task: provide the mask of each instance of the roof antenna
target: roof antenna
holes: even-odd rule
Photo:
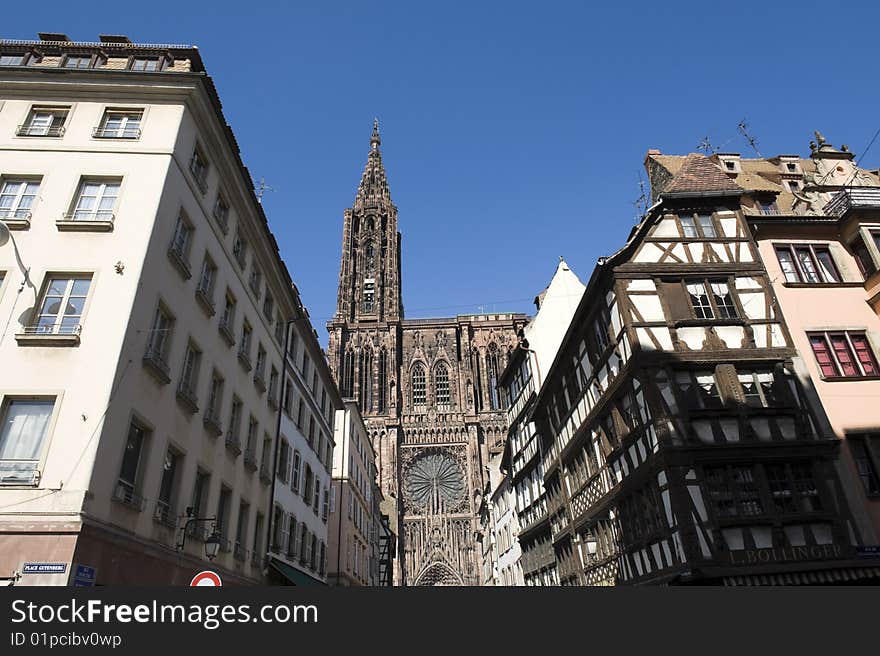
[[[713,154],[719,150],[713,146],[708,135],[703,137],[697,146],[697,150],[703,152],[708,155]]]
[[[639,180],[638,182],[640,193],[639,197],[632,204],[637,208],[638,212],[636,219],[637,223],[641,220],[647,212],[648,206],[648,197],[645,183],[640,170],[639,172]]]
[[[757,145],[757,141],[755,137],[750,134],[745,118],[738,124],[737,128],[740,133],[746,140],[760,159],[762,156]]]
[[[266,184],[265,179],[261,177],[256,189],[257,193],[257,199],[260,204],[262,204],[263,195],[267,191],[276,191],[276,189]]]

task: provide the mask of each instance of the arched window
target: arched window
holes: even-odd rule
[[[373,408],[373,356],[371,350],[366,349],[361,351],[359,358],[359,401],[360,407],[363,412],[371,412]]]
[[[343,384],[342,394],[344,397],[349,398],[353,395],[354,379],[354,359],[352,351],[347,351],[344,356],[342,380]]]
[[[424,367],[420,364],[416,364],[413,368],[412,373],[412,401],[414,406],[426,405],[426,379]]]
[[[480,412],[483,407],[482,382],[482,376],[480,364],[480,357],[479,353],[476,349],[471,352],[471,357],[472,369],[474,373],[474,401],[475,411]]]
[[[436,368],[434,377],[435,397],[436,405],[440,406],[449,405],[450,401],[449,372],[447,366],[443,363],[439,363]]]
[[[386,407],[387,368],[387,352],[385,348],[381,348],[378,359],[378,372],[377,370],[378,382],[377,411],[381,412],[385,411]]]
[[[489,397],[490,409],[495,410],[500,409],[500,400],[499,391],[496,386],[498,381],[499,368],[497,348],[495,344],[490,344],[486,360],[488,392]]]

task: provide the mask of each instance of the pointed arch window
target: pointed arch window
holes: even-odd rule
[[[499,391],[497,388],[499,369],[498,354],[496,344],[491,344],[486,359],[488,392],[490,409],[497,410],[501,408]]]
[[[482,375],[480,363],[480,356],[478,351],[474,350],[471,354],[472,369],[474,373],[474,404],[476,412],[480,412],[483,407],[482,384]]]
[[[414,406],[423,406],[426,402],[426,379],[424,367],[420,364],[416,364],[413,368],[412,373],[412,401]]]
[[[382,348],[379,353],[378,360],[378,365],[377,376],[378,382],[377,393],[377,411],[382,412],[386,409],[387,400],[386,398],[387,376],[387,352],[385,348]]]
[[[435,395],[435,401],[437,406],[448,406],[450,402],[449,372],[445,363],[439,363],[435,369],[434,379]]]
[[[347,398],[349,398],[353,395],[354,379],[354,356],[351,351],[347,351],[344,356],[343,371],[342,379],[343,383],[342,395]]]
[[[371,350],[367,349],[361,352],[359,359],[359,402],[361,410],[365,412],[371,412],[373,408],[373,355]]]

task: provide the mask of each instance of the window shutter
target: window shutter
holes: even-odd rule
[[[691,305],[688,297],[680,281],[661,281],[659,288],[664,299],[670,315],[666,318],[673,321],[692,318]]]

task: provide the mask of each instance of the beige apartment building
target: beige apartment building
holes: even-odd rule
[[[331,585],[350,586],[380,586],[380,556],[381,495],[376,479],[376,455],[355,399],[344,399],[344,409],[336,413],[336,447],[333,458],[333,478],[330,503],[328,581]]]
[[[103,36],[95,43],[72,42],[64,34],[41,34],[38,41],[0,41],[0,243],[0,463],[0,578],[15,585],[65,583],[75,564],[94,568],[96,584],[188,584],[194,573],[209,566],[229,585],[266,581],[273,489],[276,458],[283,462],[283,444],[308,455],[314,470],[324,467],[320,495],[328,484],[332,436],[327,424],[337,400],[326,366],[221,109],[220,99],[195,47],[133,44],[127,37]],[[316,572],[327,528],[314,516],[308,525],[308,568]],[[297,366],[284,366],[282,356],[288,324],[301,343]],[[296,405],[324,428],[293,431],[290,418]],[[284,403],[287,419],[279,423],[283,371],[291,378]],[[314,509],[320,486],[302,490]],[[54,579],[42,574],[35,564],[53,564]],[[289,531],[292,507],[279,509]],[[219,542],[219,552],[211,562],[206,558]],[[275,438],[282,423],[282,446]]]

